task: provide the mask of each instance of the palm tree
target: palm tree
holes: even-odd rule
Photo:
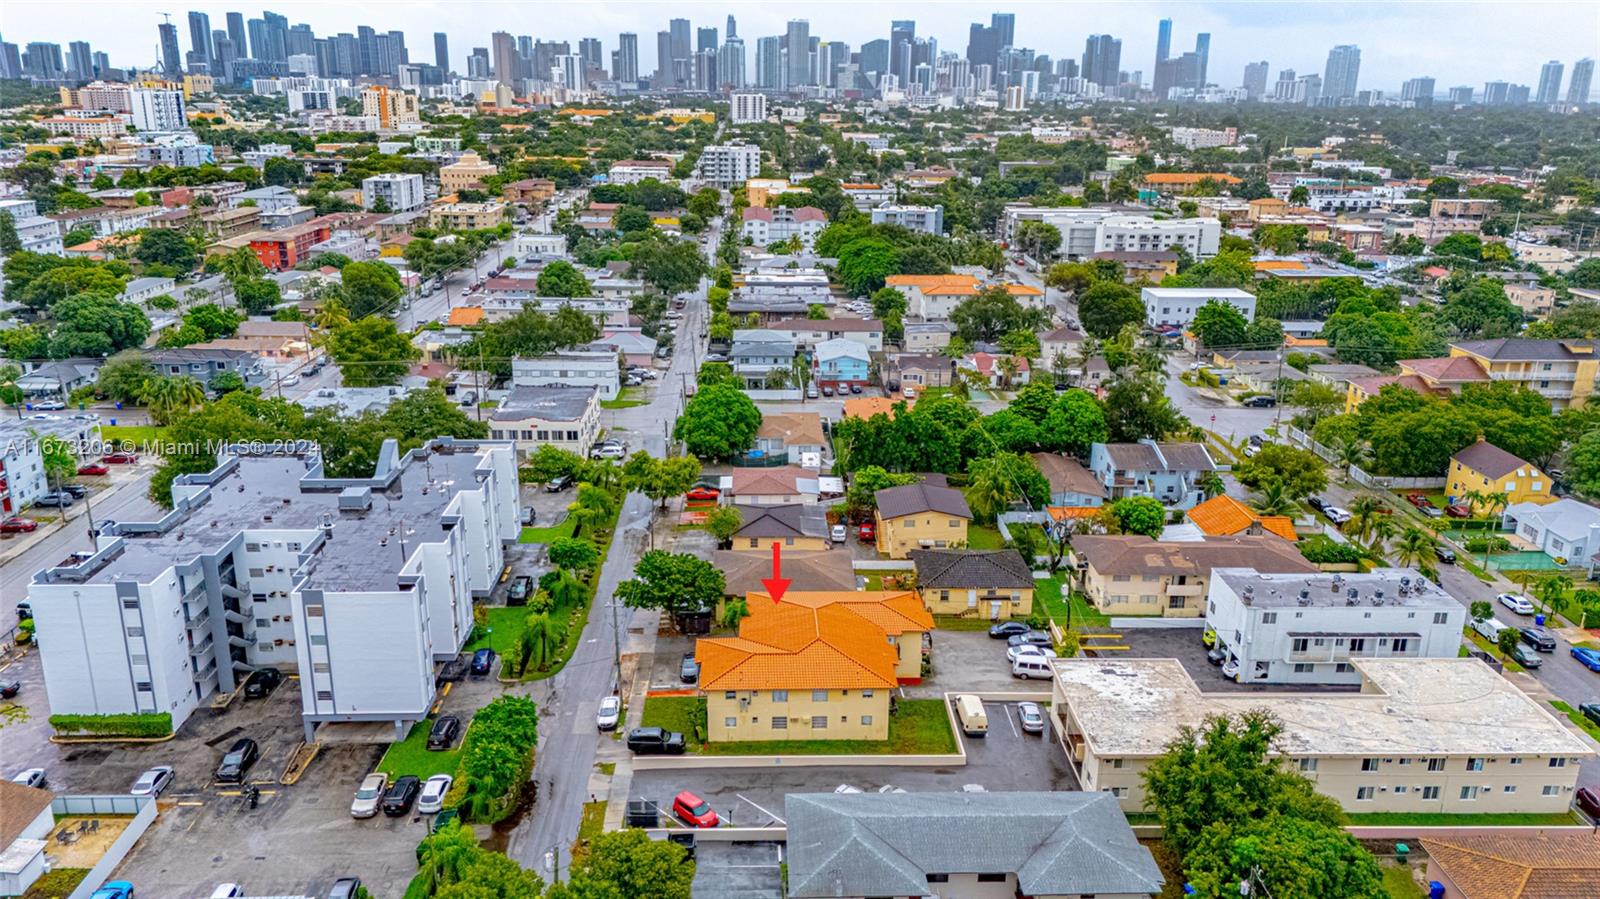
[[[423,840],[418,848],[419,873],[428,887],[423,893],[430,896],[437,887],[460,881],[470,862],[477,855],[478,847],[476,839],[470,830],[457,824],[446,827]]]
[[[1368,547],[1376,554],[1381,554],[1383,547],[1387,541],[1395,536],[1399,531],[1399,527],[1391,516],[1378,515],[1371,525],[1372,540]]]
[[[147,406],[153,419],[163,425],[169,423],[178,412],[187,412],[205,401],[205,390],[193,377],[155,377],[146,379],[140,389],[138,400]]]
[[[1219,473],[1213,470],[1202,475],[1199,481],[1199,486],[1207,499],[1213,498],[1226,492],[1226,485]]]
[[[1456,498],[1467,506],[1473,515],[1477,514],[1479,508],[1488,505],[1488,495],[1484,492],[1476,490],[1468,490]]]
[[[1001,376],[1001,389],[1009,389],[1020,370],[1020,365],[1016,357],[1008,355],[1000,358],[996,363]]]
[[[526,653],[524,671],[528,665],[538,671],[546,670],[555,663],[564,635],[564,627],[561,621],[546,613],[540,613],[527,616],[521,637]]]
[[[1366,450],[1359,441],[1348,439],[1342,439],[1335,445],[1334,449],[1339,466],[1347,472],[1351,467],[1360,467],[1366,458]]]
[[[1274,481],[1266,484],[1256,495],[1250,507],[1262,516],[1292,516],[1297,512],[1299,507],[1292,496],[1282,483]]]
[[[970,483],[967,498],[978,517],[984,521],[993,521],[995,517],[1009,505],[1013,498],[1013,489],[1010,480],[997,464],[983,465],[973,477]]]
[[[1436,537],[1431,533],[1419,527],[1409,526],[1404,529],[1396,546],[1396,559],[1404,567],[1423,567],[1433,555],[1437,545]]]
[[[1372,530],[1375,521],[1380,515],[1379,510],[1381,506],[1376,498],[1364,495],[1356,498],[1351,504],[1350,511],[1351,517],[1347,524],[1347,531],[1359,540],[1365,541]]]
[[[800,390],[802,404],[804,403],[807,389],[812,380],[812,372],[808,358],[803,355],[797,354],[792,361],[789,370],[789,380]]]
[[[267,270],[252,250],[247,247],[239,247],[232,252],[221,257],[218,262],[218,269],[231,284],[237,284],[240,280],[264,276]]]

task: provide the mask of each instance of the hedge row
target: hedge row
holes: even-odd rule
[[[58,714],[50,716],[49,721],[59,736],[126,737],[148,738],[168,736],[174,732],[170,713],[149,714]]]
[[[446,798],[446,805],[459,808],[465,820],[480,823],[493,823],[504,819],[516,809],[533,768],[537,738],[538,713],[536,703],[525,697],[507,695],[496,698],[477,712],[467,730],[455,782]]]

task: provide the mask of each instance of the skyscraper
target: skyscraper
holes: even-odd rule
[[[1246,64],[1243,85],[1250,100],[1258,100],[1265,96],[1269,69],[1267,61]]]
[[[435,64],[444,74],[448,75],[450,70],[447,33],[443,32],[435,32],[433,36],[435,60]]]
[[[1402,84],[1401,102],[1409,102],[1417,108],[1427,108],[1432,106],[1435,87],[1435,79],[1428,76],[1422,76],[1409,79]]]
[[[1089,82],[1105,87],[1114,87],[1120,82],[1120,40],[1110,35],[1090,35],[1086,40],[1085,49],[1082,60],[1082,77]]]
[[[1198,33],[1196,39],[1195,54],[1198,60],[1198,67],[1195,88],[1204,88],[1208,83],[1209,46],[1211,35],[1207,33]]]
[[[214,52],[211,40],[211,29],[208,15],[202,12],[190,11],[187,15],[191,40],[192,50],[206,61],[209,70],[214,72],[215,68]]]
[[[1544,105],[1554,104],[1560,102],[1560,92],[1564,71],[1564,65],[1558,61],[1552,60],[1542,65],[1534,102]]]
[[[891,22],[891,32],[889,40],[889,72],[901,79],[902,86],[909,83],[913,49],[915,41],[915,20],[897,20]]]
[[[94,76],[92,54],[89,42],[83,41],[74,41],[69,44],[67,59],[67,68],[69,76],[76,80],[92,80]]]
[[[788,21],[784,46],[786,54],[786,86],[793,87],[811,83],[811,42],[808,20],[797,19]]]
[[[991,23],[987,26],[974,22],[970,27],[966,58],[972,65],[995,64],[1001,52],[1012,44],[1014,31],[1014,14],[995,13],[991,15]]]
[[[232,42],[236,58],[242,58],[248,55],[247,32],[243,15],[236,12],[228,12],[225,17],[228,37]]]
[[[680,86],[685,85],[688,80],[685,75],[692,74],[691,22],[684,18],[674,18],[669,21],[670,37],[670,64],[666,68],[666,73],[671,80]]]
[[[660,88],[670,85],[673,71],[672,38],[671,32],[666,30],[657,32],[657,66],[652,81],[655,88]]]
[[[637,37],[636,33],[629,32],[619,34],[618,49],[613,56],[612,78],[617,82],[636,83],[639,79]]]
[[[758,87],[770,89],[783,89],[787,83],[787,72],[784,65],[785,36],[768,36],[757,39],[756,66],[756,83]]]
[[[108,55],[104,52],[99,51],[95,51],[92,56],[94,73],[94,77],[99,78],[105,78],[110,77],[111,68]],[[11,52],[15,53],[15,45],[7,45],[12,48]]]
[[[718,30],[714,27],[699,27],[696,33],[696,53],[707,50],[715,50],[718,46]]]
[[[181,75],[182,67],[177,32],[177,28],[169,22],[158,24],[158,29],[164,75],[169,78],[175,78]]]
[[[860,53],[860,71],[864,74],[870,74],[874,75],[886,73],[888,69],[890,53],[889,41],[885,39],[878,39],[863,44]]]
[[[516,52],[515,44],[511,34],[502,30],[492,33],[491,42],[493,69],[495,80],[509,87],[514,84],[519,56]]]
[[[1321,103],[1336,106],[1356,96],[1360,63],[1360,48],[1355,45],[1337,45],[1329,52],[1321,87]]]
[[[220,81],[229,82],[233,81],[232,72],[233,63],[238,57],[239,51],[226,31],[218,28],[212,32],[211,39],[213,54],[211,69],[211,74]]]
[[[602,43],[599,38],[584,38],[579,41],[579,49],[578,54],[582,59],[586,69],[604,70],[604,59]]]
[[[1170,54],[1172,23],[1172,19],[1161,19],[1158,24],[1158,35],[1156,53],[1157,70],[1161,69],[1159,63],[1169,58]]]
[[[731,39],[738,37],[736,27],[736,21],[734,15],[728,14],[726,24],[726,38]]]
[[[736,35],[729,35],[719,50],[717,68],[721,83],[736,89],[746,87],[745,56],[745,48],[743,40]]]
[[[1569,105],[1579,106],[1587,104],[1589,100],[1596,61],[1592,58],[1582,58],[1575,63],[1566,100]]]

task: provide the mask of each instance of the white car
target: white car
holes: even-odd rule
[[[283,387],[291,387],[296,385],[299,383],[300,379],[299,375],[293,375],[293,374],[281,379],[280,384]]]
[[[442,774],[430,776],[424,783],[415,807],[417,812],[423,814],[430,814],[442,811],[444,799],[453,784],[452,775]]]
[[[591,458],[596,459],[620,459],[626,457],[626,451],[625,447],[614,444],[609,444],[596,447],[591,452]]]
[[[914,400],[916,397],[915,389],[910,387],[905,387],[902,392],[902,395],[905,400]]]
[[[355,794],[350,811],[354,818],[370,818],[377,814],[380,802],[388,785],[388,774],[376,772],[366,776]]]
[[[1525,596],[1521,594],[1503,593],[1497,596],[1497,601],[1502,605],[1520,615],[1532,615],[1536,611],[1533,603]]]
[[[600,701],[596,720],[598,730],[603,731],[615,730],[619,721],[622,705],[620,697],[614,695],[605,697]]]
[[[1020,657],[1035,656],[1048,659],[1057,657],[1057,653],[1053,649],[1029,644],[1019,644],[1021,645],[1008,647],[1007,656],[1008,662],[1015,664]]]
[[[130,789],[130,795],[141,796],[139,795],[159,796],[170,784],[174,776],[174,769],[170,766],[156,766],[147,770],[140,775]]]
[[[879,794],[906,793],[907,791],[891,784],[885,784],[876,790]]]
[[[962,787],[962,792],[973,793],[979,793],[988,792],[982,784],[973,784],[964,784]]]
[[[1352,517],[1349,511],[1340,507],[1330,505],[1323,508],[1323,514],[1336,525],[1341,525],[1349,521]]]
[[[832,791],[836,794],[857,794],[862,792],[861,789],[849,784],[841,784]]]
[[[1018,713],[1022,730],[1029,733],[1042,733],[1045,726],[1045,719],[1041,709],[1036,703],[1025,701],[1018,704]]]
[[[44,401],[33,403],[33,408],[43,411],[57,411],[66,409],[67,407],[65,402],[58,400],[48,400]]]
[[[1229,659],[1222,664],[1221,671],[1224,676],[1231,680],[1238,681],[1239,671],[1239,662],[1235,659]]]
[[[45,769],[41,768],[30,768],[21,771],[12,777],[12,783],[29,787],[42,788],[46,785],[47,779]]]
[[[240,899],[245,896],[245,892],[241,885],[234,883],[223,883],[214,888],[209,899]]]
[[[835,524],[830,530],[831,541],[835,543],[844,543],[847,539],[847,530],[844,524]]]

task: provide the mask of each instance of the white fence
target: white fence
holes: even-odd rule
[[[81,795],[58,797],[52,801],[52,813],[57,816],[133,816],[128,826],[107,848],[104,854],[74,890],[69,894],[68,899],[86,899],[102,886],[156,818],[157,806],[154,797],[121,795]]]
[[[1355,481],[1366,486],[1383,490],[1410,489],[1436,489],[1446,486],[1446,477],[1404,477],[1371,475],[1356,465],[1350,465],[1347,473]],[[1310,435],[1286,423],[1281,429],[1290,442],[1310,450],[1331,464],[1337,465],[1339,458],[1337,451],[1312,439]]]

